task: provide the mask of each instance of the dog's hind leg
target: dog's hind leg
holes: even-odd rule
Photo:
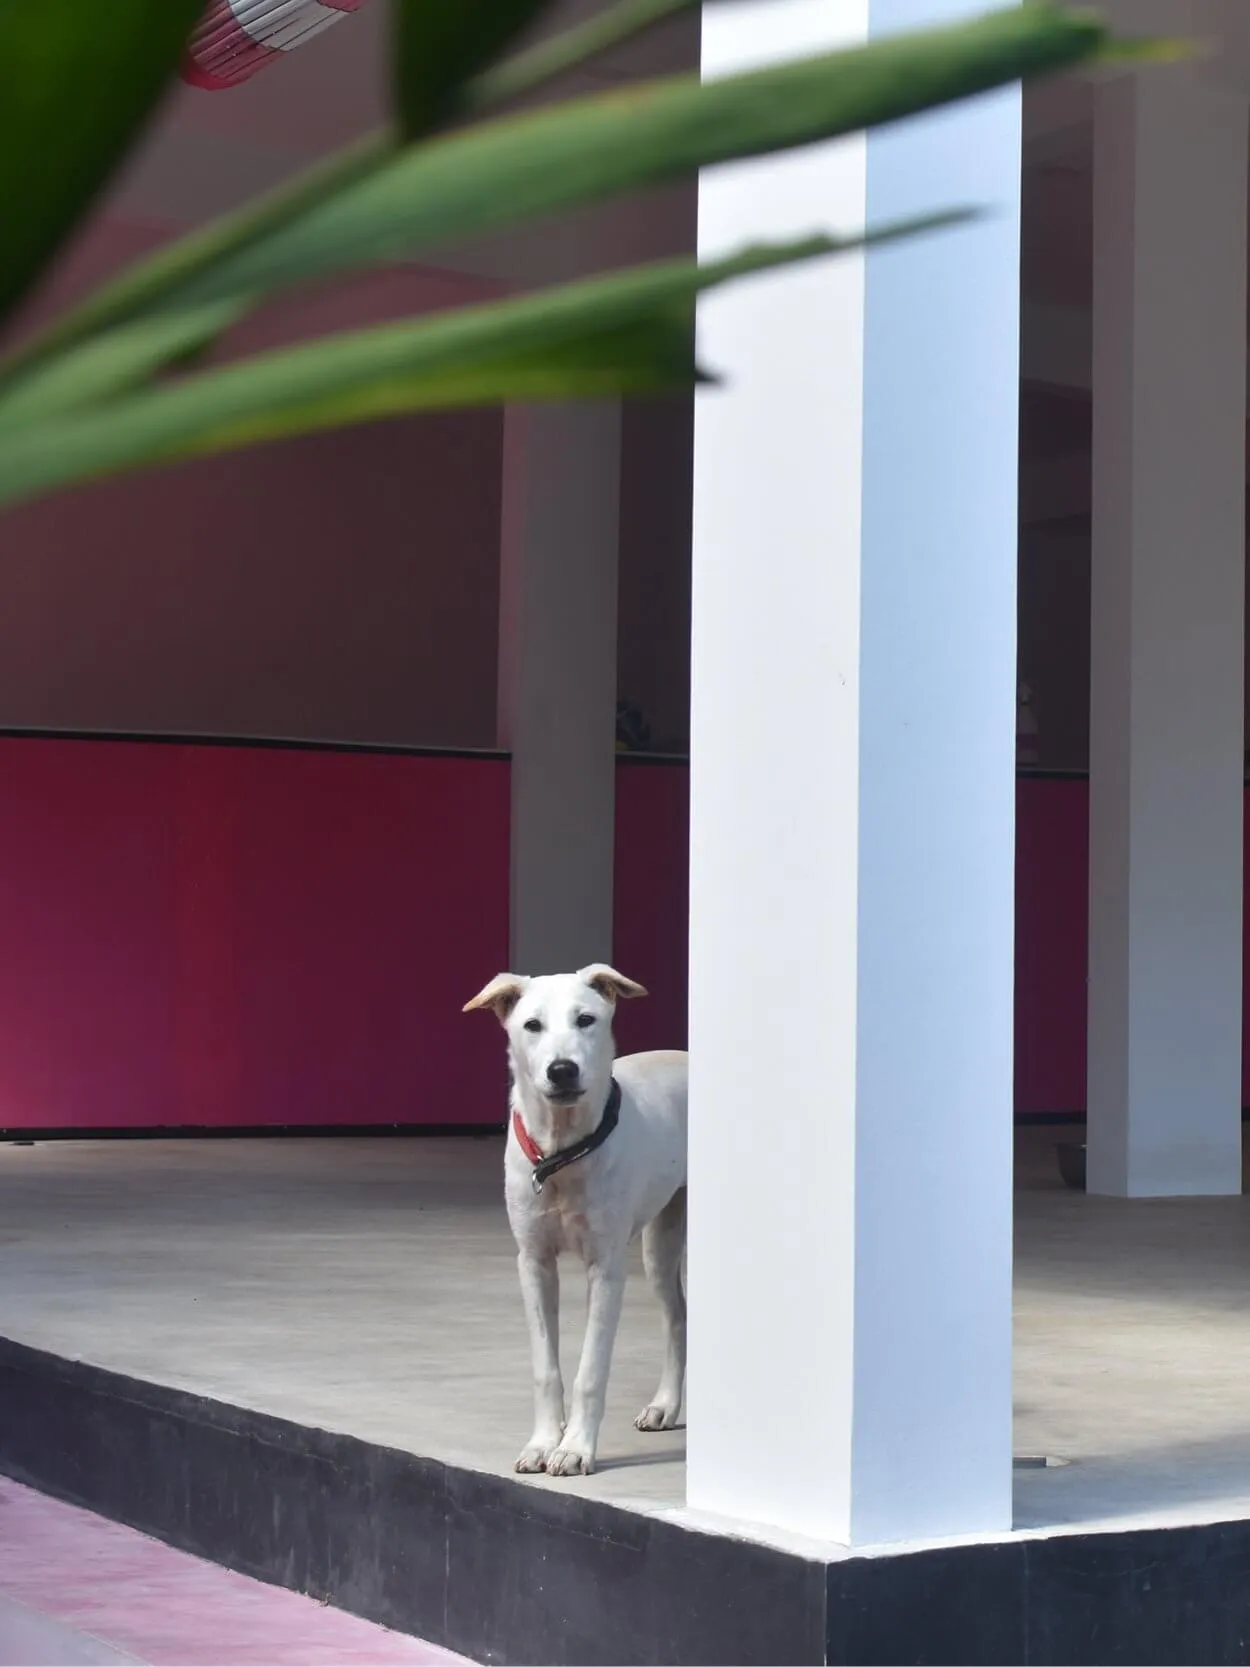
[[[634,1419],[637,1428],[646,1432],[675,1428],[681,1410],[686,1364],[686,1304],[680,1268],[685,1244],[687,1190],[683,1186],[641,1234],[645,1271],[662,1308],[665,1348],[663,1369],[658,1388],[650,1404]]]

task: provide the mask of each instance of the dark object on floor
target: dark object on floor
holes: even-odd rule
[[[1074,1190],[1085,1192],[1086,1188],[1086,1143],[1064,1142],[1057,1145],[1056,1150],[1060,1173],[1065,1185]]]
[[[641,711],[627,700],[618,700],[616,712],[616,744],[618,750],[629,752],[646,752],[651,746],[651,729]]]

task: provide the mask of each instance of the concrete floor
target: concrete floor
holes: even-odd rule
[[[500,1187],[500,1141],[301,1140],[137,1141],[0,1146],[0,1335],[160,1382],[485,1471],[507,1473],[529,1429],[528,1353]],[[1071,1460],[1065,1467],[1016,1471],[1017,1528],[1250,1516],[1250,1199],[1132,1203],[1088,1199],[1062,1190],[1053,1171],[1056,1131],[1029,1131],[1018,1151],[1016,1298],[1016,1452]],[[519,1484],[575,1488],[647,1511],[682,1505],[684,1432],[642,1437],[630,1420],[650,1396],[659,1367],[658,1324],[638,1266],[622,1323],[598,1475],[581,1481]],[[574,1266],[565,1278],[566,1369],[570,1372],[584,1308]]]
[[[1015,1449],[1018,1454],[1048,1454],[1071,1460],[1068,1469],[1016,1473],[1016,1527],[1187,1522],[1250,1517],[1250,1195],[1227,1199],[1125,1201],[1085,1197],[1063,1188],[1057,1176],[1053,1144],[1072,1132],[1030,1129],[1017,1144],[1015,1304]]]

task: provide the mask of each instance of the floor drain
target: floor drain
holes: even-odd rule
[[[1056,1456],[1038,1455],[1013,1456],[1013,1469],[1041,1469],[1060,1468],[1068,1466],[1072,1461]]]

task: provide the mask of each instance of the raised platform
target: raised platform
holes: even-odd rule
[[[899,1548],[869,1557],[690,1517],[683,1506],[683,1436],[641,1437],[629,1420],[654,1387],[659,1330],[642,1282],[627,1300],[599,1475],[576,1483],[518,1480],[508,1468],[527,1431],[527,1349],[499,1183],[499,1141],[404,1139],[76,1143],[0,1149],[0,1470],[229,1565],[493,1662],[1226,1662],[1245,1660],[1250,1593],[1242,1575],[1250,1550],[1250,1334],[1244,1320],[1250,1277],[1250,1202],[1115,1204],[1061,1191],[1053,1175],[1053,1131],[1029,1131],[1021,1150],[1017,1269],[1017,1452],[1071,1463],[1016,1472],[1016,1533],[996,1543]],[[568,1281],[566,1351],[577,1342],[581,1293]]]

